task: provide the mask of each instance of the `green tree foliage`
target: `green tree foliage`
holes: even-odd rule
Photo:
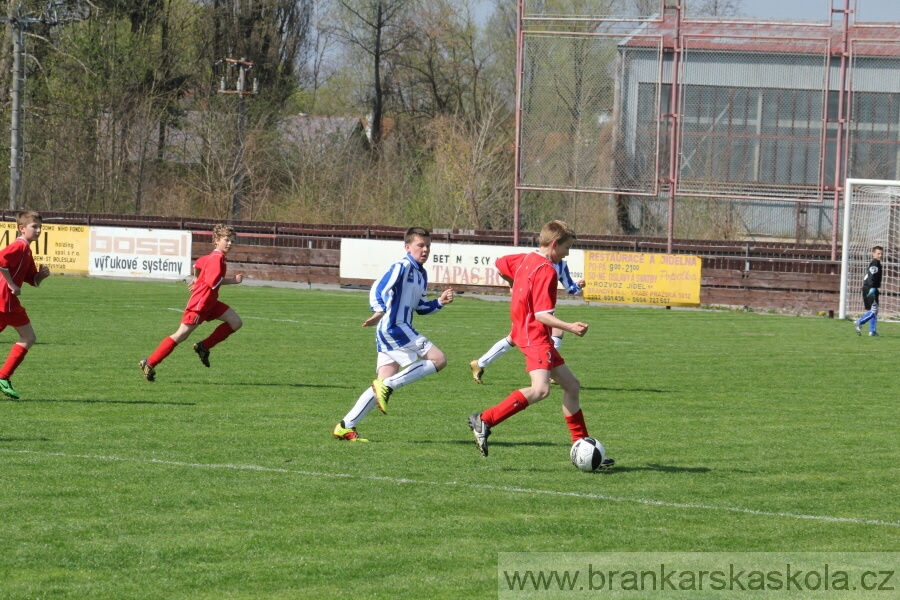
[[[38,23],[27,34],[24,201],[28,206],[45,210],[232,216],[235,198],[240,218],[363,223],[480,229],[511,229],[515,143],[516,3],[495,0],[492,14],[486,17],[474,0],[63,0],[50,13],[40,0],[23,0],[22,12],[59,18],[58,24]],[[613,102],[617,38],[581,38],[533,43],[527,48],[524,75],[531,84],[522,100],[530,147],[542,149],[541,174],[565,185],[602,185],[613,149],[607,121]],[[595,198],[558,193],[528,192],[523,207],[523,226],[533,229],[549,218],[565,217],[584,231],[612,233],[616,220]],[[660,0],[528,0],[529,15],[651,15]],[[324,143],[285,138],[285,127],[300,112],[356,119],[354,134]],[[235,69],[222,59],[250,61],[248,90],[256,80],[258,95],[235,94]],[[700,12],[724,16],[740,10],[740,0],[691,0]],[[9,52],[0,53],[0,71],[10,72]],[[0,87],[0,106],[9,107],[8,84]],[[8,151],[8,136],[0,136],[0,151]],[[2,169],[0,185],[8,185],[8,170]],[[316,119],[307,119],[303,126],[315,131]]]

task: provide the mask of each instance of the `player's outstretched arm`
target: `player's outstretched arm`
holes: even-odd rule
[[[362,327],[368,327],[376,325],[381,319],[384,315],[384,312],[376,312],[371,316],[367,320],[363,322]]]
[[[563,321],[552,314],[548,312],[542,312],[535,315],[535,319],[547,326],[569,332],[579,337],[583,337],[587,332],[589,325],[582,322],[575,322],[571,323]]]
[[[223,285],[233,285],[242,283],[243,279],[243,274],[238,273],[232,278],[224,278],[222,282]]]

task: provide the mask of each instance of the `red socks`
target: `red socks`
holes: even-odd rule
[[[582,411],[580,409],[578,412],[570,416],[566,416],[565,419],[570,431],[573,442],[588,436],[588,434]]]
[[[211,350],[214,346],[223,341],[233,333],[234,333],[234,330],[229,323],[223,322],[205,339],[201,343],[204,349]]]
[[[172,338],[167,336],[162,341],[154,352],[150,356],[147,360],[148,364],[153,367],[157,366],[160,363],[174,350],[177,344]]]
[[[16,369],[24,359],[26,354],[28,353],[28,349],[16,343],[12,347],[8,356],[8,357],[0,370],[0,379],[10,379]]]
[[[528,401],[519,389],[511,394],[503,401],[499,404],[481,413],[481,420],[488,425],[492,427],[502,422],[528,407]],[[583,413],[580,409],[578,412],[570,416],[565,417],[573,442],[588,436],[588,432],[584,419]]]
[[[175,348],[178,344],[170,337],[165,337],[154,352],[147,360],[149,365],[155,367],[165,359]],[[222,323],[205,339],[201,343],[204,349],[209,350],[232,334],[235,330],[227,323]]]
[[[509,418],[528,407],[528,403],[525,397],[519,389],[512,393],[503,401],[499,404],[482,412],[481,417],[482,421],[492,427]]]

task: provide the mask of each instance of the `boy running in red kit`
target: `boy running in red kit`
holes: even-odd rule
[[[203,322],[217,320],[224,321],[207,338],[192,347],[205,367],[209,367],[210,350],[240,328],[243,322],[233,309],[218,300],[218,292],[221,285],[241,284],[244,275],[238,274],[231,278],[226,277],[226,256],[235,242],[236,236],[232,227],[219,224],[213,228],[213,240],[215,249],[212,253],[197,260],[193,268],[195,280],[188,286],[192,293],[185,310],[181,324],[175,333],[165,338],[148,358],[140,361],[139,365],[147,381],[155,381],[155,367],[160,363]]]
[[[0,393],[17,400],[20,396],[12,386],[10,378],[24,359],[29,349],[36,342],[36,336],[28,316],[18,297],[21,293],[21,286],[25,283],[37,287],[41,281],[50,275],[49,267],[43,265],[38,269],[34,262],[30,244],[40,237],[42,230],[42,217],[35,211],[22,211],[17,216],[17,225],[20,236],[0,252],[0,274],[6,282],[0,282],[0,332],[8,326],[14,327],[19,335],[19,340],[13,345],[7,358],[0,371]]]
[[[503,276],[513,282],[510,312],[512,323],[511,339],[526,356],[526,370],[531,378],[531,386],[513,392],[500,404],[469,417],[469,426],[473,431],[476,444],[484,457],[488,456],[488,438],[492,428],[531,405],[544,399],[550,394],[550,377],[554,379],[563,390],[562,410],[573,442],[589,436],[579,402],[580,383],[567,366],[551,340],[551,329],[556,328],[583,337],[589,326],[581,322],[567,323],[554,316],[558,276],[554,266],[567,256],[576,237],[574,231],[563,221],[551,221],[542,228],[539,239],[540,249],[527,254],[508,257],[515,260],[498,260],[497,266]],[[604,459],[602,468],[614,465],[614,459]]]

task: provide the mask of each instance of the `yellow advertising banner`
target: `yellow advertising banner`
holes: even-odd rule
[[[696,306],[700,304],[701,270],[702,257],[686,255],[593,251],[585,251],[585,274],[586,286],[584,290],[585,300],[597,302],[673,306]]]
[[[31,247],[35,262],[38,266],[42,264],[47,265],[52,273],[61,274],[88,274],[89,227],[78,225],[60,225],[43,223],[41,237],[32,243]],[[16,239],[17,229],[16,223],[2,222],[0,226],[0,248],[4,248]]]

